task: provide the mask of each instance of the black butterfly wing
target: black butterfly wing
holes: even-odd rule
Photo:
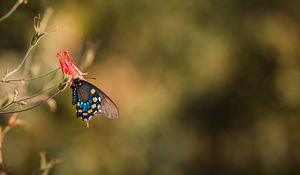
[[[81,90],[82,89],[87,89],[84,91],[88,94],[89,93],[88,88],[89,87],[94,88],[99,96],[100,96],[101,101],[101,105],[99,111],[96,113],[99,114],[110,119],[114,119],[118,118],[119,114],[119,113],[118,109],[115,104],[105,93],[95,86],[88,82],[81,80],[82,82],[82,86],[84,86],[83,88],[80,88],[80,92]],[[83,98],[87,96],[88,99],[88,95],[87,95],[84,93],[79,92],[78,94],[80,99],[82,96]]]
[[[81,80],[82,84],[83,85],[79,86],[77,91],[78,93],[78,99],[79,99],[83,102],[85,102],[89,100],[89,85],[87,84],[88,83]]]
[[[106,117],[111,119],[115,119],[118,118],[119,114],[118,108],[116,106],[112,100],[105,94],[102,91],[98,90],[101,92],[102,100],[101,104],[100,111],[98,111],[99,114]]]

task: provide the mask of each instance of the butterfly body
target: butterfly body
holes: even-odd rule
[[[118,110],[116,106],[110,98],[102,91],[92,84],[78,78],[72,82],[71,87],[73,91],[72,100],[72,104],[75,105],[77,117],[88,122],[95,114],[99,114],[108,118],[113,119],[117,118],[119,114],[118,115]]]

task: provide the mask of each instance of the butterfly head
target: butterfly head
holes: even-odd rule
[[[82,85],[82,83],[80,79],[78,78],[77,78],[73,80],[71,86],[72,89],[78,89],[78,87]]]

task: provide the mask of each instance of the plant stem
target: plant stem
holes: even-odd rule
[[[19,66],[12,71],[10,72],[5,75],[4,76],[2,80],[3,81],[5,81],[5,79],[18,71],[22,66],[25,62],[28,57],[28,56],[33,48],[34,48],[34,46],[30,46],[25,55],[23,58],[22,62],[19,64]]]
[[[0,18],[0,23],[6,19],[12,14],[13,14],[13,13],[18,7],[20,5],[24,2],[23,1],[17,0],[17,1],[14,5],[6,14],[1,17]]]
[[[26,78],[13,79],[7,80],[0,80],[0,83],[8,83],[22,81],[29,81],[36,80],[51,74],[55,72],[61,68],[59,67],[49,72],[36,77]]]
[[[20,103],[18,102],[29,100],[41,95],[42,95],[51,90],[58,87],[60,83],[57,84],[46,89],[41,92],[38,93],[24,98],[18,100],[12,101],[6,105],[0,108],[0,111],[3,110],[16,103]]]
[[[44,100],[36,104],[31,107],[24,109],[12,111],[5,111],[1,112],[0,110],[0,114],[4,115],[5,114],[9,114],[16,113],[25,112],[33,109],[45,103],[50,99],[54,97],[60,93],[62,91],[58,91],[55,93],[51,96],[50,96]]]

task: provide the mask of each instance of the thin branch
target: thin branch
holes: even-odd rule
[[[60,83],[57,84],[48,88],[37,94],[32,95],[28,97],[23,98],[15,101],[15,102],[19,102],[29,100],[33,98],[41,95],[44,94],[49,91],[55,88],[57,88]]]
[[[5,79],[18,71],[22,66],[25,62],[28,57],[28,56],[33,48],[34,48],[34,46],[30,46],[25,55],[23,58],[22,62],[19,64],[19,66],[12,71],[8,73],[5,75],[4,76],[2,80],[5,81]]]
[[[24,109],[12,111],[5,111],[1,112],[0,110],[0,114],[9,114],[16,113],[25,112],[33,109],[45,103],[50,99],[54,97],[60,93],[61,92],[63,91],[58,90],[60,91],[58,91],[51,96],[50,96],[44,100],[36,104],[31,107]]]
[[[59,70],[61,68],[59,67],[49,72],[36,77],[26,78],[15,79],[5,80],[0,80],[0,83],[8,83],[22,81],[30,81],[39,79],[51,74]]]
[[[6,126],[2,132],[3,135],[5,135],[11,128],[12,127]],[[4,139],[3,137],[2,139]]]
[[[57,159],[53,159],[49,161],[47,161],[45,152],[41,152],[40,155],[40,171],[39,169],[40,173],[38,174],[44,175],[48,175],[53,166],[59,163],[61,163],[61,160]]]
[[[44,31],[47,27],[50,19],[53,13],[53,9],[51,8],[47,8],[44,14],[42,19],[40,19],[40,15],[39,15],[34,18],[34,25],[35,33],[37,33],[37,39],[36,43],[41,37],[39,36],[43,36],[49,33]],[[25,77],[28,72],[30,65],[32,61],[32,59],[28,59],[25,64],[24,67],[22,75],[22,77]]]
[[[6,105],[0,108],[0,110],[3,110],[9,107],[14,104],[19,103],[23,101],[26,101],[42,95],[49,91],[54,89],[55,88],[59,88],[57,87],[61,84],[59,83],[57,84],[55,84],[55,85],[48,88],[44,90],[43,91],[33,95],[20,99],[13,101],[12,101]]]
[[[0,18],[0,23],[6,19],[11,15],[12,15],[17,8],[24,2],[20,0],[17,0],[17,1],[11,9],[4,15]]]
[[[0,108],[0,110],[6,109],[7,108],[13,104],[14,104],[14,101],[11,102]]]
[[[1,168],[0,170],[0,174],[3,175],[9,174],[7,170],[8,170],[5,163],[3,153],[3,148],[2,146],[7,133],[12,129],[10,128],[16,127],[14,126],[21,125],[22,123],[22,121],[18,119],[17,120],[17,115],[13,114],[10,118],[6,127],[2,130],[1,126],[0,129],[0,164]]]

